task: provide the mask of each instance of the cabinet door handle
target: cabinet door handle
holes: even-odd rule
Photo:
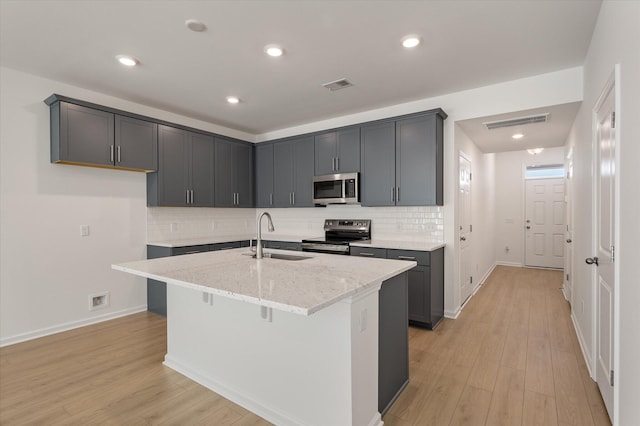
[[[292,195],[292,205],[295,205],[295,192],[293,192]]]
[[[190,251],[183,253],[185,255],[190,254],[194,254],[202,252],[198,250],[194,250],[196,251]]]
[[[366,252],[361,252],[357,254],[360,256],[362,256],[371,257],[376,255],[374,253]]]
[[[190,204],[190,194],[189,190],[186,190],[186,203],[187,205]]]
[[[117,162],[120,163],[121,161],[121,146],[117,146]]]
[[[192,190],[190,190],[190,203],[193,204],[194,204],[194,191]]]
[[[239,205],[240,203],[239,195],[241,194],[237,193],[237,200],[236,205]]]
[[[340,168],[339,161],[339,157],[336,157],[335,159],[336,165],[335,169],[337,172]]]
[[[397,201],[400,202],[400,189],[401,188],[397,187]]]
[[[114,145],[110,145],[110,161],[113,162],[114,162]]]
[[[395,202],[395,187],[392,187],[392,201]]]
[[[405,260],[411,260],[415,261],[416,259],[415,257],[411,256],[404,256],[400,255],[399,254],[398,259]]]
[[[223,247],[221,248],[217,249],[219,250],[229,250],[235,248],[233,247]]]
[[[270,193],[269,198],[269,205],[272,206],[273,204],[273,193]]]

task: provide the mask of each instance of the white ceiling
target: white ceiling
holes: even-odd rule
[[[250,133],[258,134],[339,116],[582,65],[600,7],[600,0],[342,1],[150,1],[0,0],[0,64],[9,67]],[[127,70],[115,61],[116,54],[129,54],[139,58],[141,66]],[[402,36],[418,33],[424,42],[412,51],[399,46]],[[285,46],[286,54],[280,58],[266,57],[262,48],[271,42]],[[343,77],[355,85],[332,93],[320,85]],[[204,33],[189,32],[184,23],[188,19],[199,19],[209,27]],[[224,97],[234,94],[243,100],[237,105],[228,105]]]

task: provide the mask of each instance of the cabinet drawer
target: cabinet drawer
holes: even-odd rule
[[[218,243],[209,245],[209,251],[215,251],[232,249],[241,247],[241,242],[239,241],[235,241],[237,242]]]
[[[404,260],[409,260],[415,261],[419,264],[417,265],[430,266],[430,253],[421,251],[400,250],[394,249],[388,249],[387,254],[387,259]]]
[[[172,248],[171,255],[174,256],[181,255],[198,253],[205,252],[209,251],[209,245],[200,245],[180,247],[176,247]]]
[[[380,258],[384,259],[387,258],[387,249],[381,248],[356,247],[350,247],[350,255],[355,256],[367,257]]]

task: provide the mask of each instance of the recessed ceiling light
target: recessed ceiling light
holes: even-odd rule
[[[536,155],[541,153],[542,151],[543,153],[544,148],[535,148],[533,149],[528,149],[527,152],[532,155]]]
[[[121,64],[130,67],[136,66],[139,62],[136,58],[126,55],[117,55],[116,58]]]
[[[202,32],[206,30],[207,28],[206,24],[200,21],[194,19],[190,19],[185,21],[185,25],[192,31],[197,32]]]
[[[524,136],[525,135],[521,133],[517,133],[512,135],[512,138],[517,140],[523,138]]]
[[[405,36],[402,40],[402,43],[403,47],[408,48],[413,48],[419,45],[420,43],[420,37],[416,35],[407,35],[409,36]]]
[[[241,101],[240,100],[238,97],[234,96],[228,96],[226,99],[228,103],[233,104],[237,104]]]
[[[284,53],[284,48],[278,45],[273,44],[269,44],[264,47],[264,50],[269,56],[276,57],[282,56]]]

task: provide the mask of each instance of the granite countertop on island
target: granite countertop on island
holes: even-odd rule
[[[257,260],[251,257],[247,248],[236,249],[130,262],[112,265],[113,269],[176,285],[276,309],[303,315],[309,315],[416,266],[416,262],[410,261],[365,258],[305,252],[297,255],[310,257],[308,259],[291,261],[272,258]],[[293,255],[291,251],[269,250],[265,252]]]

